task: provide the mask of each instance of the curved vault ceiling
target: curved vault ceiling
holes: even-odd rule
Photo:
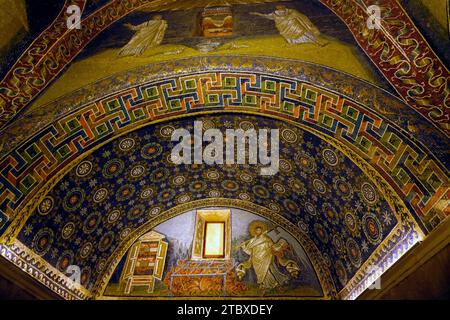
[[[243,56],[206,56],[147,65],[133,70],[127,70],[84,87],[15,119],[0,136],[0,254],[66,298],[87,298],[100,295],[116,265],[139,232],[183,211],[219,204],[251,211],[271,219],[297,237],[311,260],[326,296],[356,298],[369,284],[368,265],[376,265],[384,272],[405,252],[448,217],[449,189],[448,158],[448,70],[434,54],[396,2],[388,5],[387,30],[401,38],[400,45],[414,61],[398,59],[398,48],[377,31],[371,33],[367,43],[365,17],[351,0],[342,5],[324,0],[324,4],[334,11],[347,25],[359,44],[409,106],[381,89],[342,73],[310,63],[286,59]],[[165,153],[170,146],[161,135],[162,127],[192,124],[194,116],[214,126],[277,126],[284,129],[282,171],[271,179],[255,175],[256,168],[173,167],[168,164]],[[60,27],[63,16],[28,51],[2,82],[0,123],[4,124],[25,108],[98,33],[119,18],[145,5],[148,1],[137,1],[128,8],[116,7],[118,2],[104,0],[85,8],[83,30],[63,34]],[[79,263],[83,268],[82,287],[73,283],[60,271],[69,263]],[[147,156],[143,150],[148,143],[155,143],[157,154]],[[115,161],[119,170],[116,176],[108,174],[108,161]],[[108,223],[108,216],[115,208],[121,212],[115,224]],[[127,138],[134,140],[131,150],[121,150],[121,143]],[[143,165],[143,175],[133,177],[131,170],[137,165]],[[215,113],[228,110],[232,114],[194,115],[201,112]],[[146,186],[151,198],[140,198]],[[184,177],[185,181],[177,186],[175,177]],[[127,189],[132,200],[119,195]],[[101,15],[108,24],[96,25]],[[85,177],[79,172],[93,165]],[[66,55],[55,54],[63,45]],[[50,35],[56,45],[46,46]],[[193,116],[182,120],[176,118],[183,115]],[[108,7],[93,11],[108,2]],[[331,159],[337,159],[337,165],[330,164]],[[149,6],[149,12],[160,10]],[[82,8],[86,1],[78,0]]]
[[[134,70],[101,81],[65,97],[43,110],[41,121],[28,132],[31,136],[22,145],[24,130],[20,123],[9,128],[12,137],[3,144],[17,149],[3,157],[3,176],[15,184],[3,185],[4,195],[19,194],[3,198],[2,208],[10,217],[3,225],[3,237],[12,247],[2,246],[2,255],[15,259],[22,256],[34,258],[24,264],[37,263],[37,275],[48,274],[48,286],[54,285],[67,298],[82,298],[100,294],[108,274],[103,268],[114,266],[103,259],[103,251],[113,250],[119,235],[107,232],[107,227],[100,227],[88,237],[97,251],[94,260],[76,260],[85,267],[85,284],[94,291],[69,285],[57,268],[79,258],[80,247],[72,247],[65,241],[59,241],[61,223],[77,223],[77,235],[73,240],[80,238],[86,219],[95,224],[106,219],[99,216],[101,205],[93,203],[93,211],[86,210],[86,217],[82,217],[81,205],[86,205],[99,186],[106,185],[103,175],[104,157],[122,153],[117,141],[108,144],[107,154],[95,153],[99,162],[96,173],[100,176],[84,183],[67,178],[74,203],[83,202],[75,207],[64,207],[65,195],[58,198],[62,191],[59,181],[88,155],[112,139],[131,131],[130,136],[137,136],[140,127],[169,118],[203,112],[231,111],[265,114],[298,125],[317,136],[316,143],[321,140],[334,144],[365,172],[353,181],[347,169],[335,174],[344,179],[341,185],[334,174],[324,178],[325,171],[313,171],[317,180],[327,179],[323,202],[310,180],[300,180],[303,191],[317,197],[316,207],[323,222],[308,224],[313,218],[301,225],[312,234],[309,246],[319,248],[313,255],[306,241],[302,242],[322,282],[324,292],[334,297],[338,290],[342,298],[355,297],[367,287],[369,279],[366,273],[368,265],[376,265],[385,270],[422,237],[424,231],[433,229],[446,214],[442,196],[449,184],[444,165],[446,144],[438,144],[429,123],[414,116],[408,108],[392,96],[364,82],[323,67],[291,60],[243,57],[213,57],[175,61],[174,66],[157,64]],[[359,242],[339,237],[345,229],[344,218],[350,202],[337,207],[336,199],[326,198],[327,193],[345,192],[365,208],[354,221],[360,221]],[[300,196],[291,191],[289,196],[298,201],[279,198],[278,209],[299,230],[299,217],[307,220]],[[260,190],[246,189],[251,200],[265,207],[274,196],[270,186],[261,182]],[[360,198],[364,175],[369,177],[367,190],[378,190],[379,207],[364,207],[364,200]],[[369,220],[363,214],[373,214],[370,220],[383,237],[374,237],[374,243],[366,242],[362,222]],[[116,205],[133,210],[135,205],[116,197],[120,185],[106,189],[111,208]],[[176,203],[178,194],[155,189],[152,201]],[[419,128],[432,134],[417,137],[434,148],[436,155],[432,156],[422,142],[411,136],[411,130]],[[319,153],[306,144],[300,146],[311,162],[322,161]],[[55,208],[48,217],[41,217],[34,208],[38,205]],[[202,174],[198,187],[201,196],[208,197],[204,189],[209,179]],[[293,155],[286,153],[285,160],[290,162],[293,171],[299,164]],[[244,187],[235,174],[228,188]],[[343,245],[342,256],[334,254],[334,242]],[[142,186],[129,186],[129,191],[137,198]],[[153,180],[151,162],[143,162],[144,168]],[[284,188],[289,189],[289,172],[284,172]],[[146,206],[137,208],[136,213],[150,214]],[[185,187],[186,192],[194,192],[196,187],[189,182]],[[328,221],[324,211],[331,206],[328,214],[339,219]],[[125,179],[129,170],[125,164],[120,178]],[[220,182],[221,194],[232,193]],[[46,199],[47,193],[52,195],[56,208]],[[349,252],[354,255],[353,260],[343,258]],[[160,169],[163,178],[171,172]],[[26,244],[13,240],[18,235]],[[108,245],[100,250],[98,241]],[[404,120],[396,124],[388,118]],[[330,244],[319,249],[324,240]],[[300,216],[288,212],[289,207]],[[326,232],[315,231],[322,226]],[[312,168],[322,168],[317,162]],[[418,165],[431,169],[416,169]],[[244,116],[234,115],[230,120]],[[121,217],[129,219],[128,212]],[[34,227],[33,218],[40,227]],[[62,212],[73,211],[69,216]],[[355,167],[351,172],[361,172]],[[234,199],[240,199],[237,191]],[[313,237],[322,234],[323,239]],[[142,148],[141,141],[135,143]]]
[[[64,177],[44,199],[28,220],[18,237],[22,243],[40,255],[53,266],[63,271],[70,265],[78,265],[82,270],[82,285],[91,290],[99,280],[108,264],[108,259],[126,237],[143,224],[179,204],[210,198],[241,199],[269,209],[275,214],[279,214],[305,233],[309,247],[316,245],[326,264],[317,269],[329,269],[336,289],[340,291],[398,223],[396,216],[365,174],[343,154],[332,146],[311,134],[282,122],[253,116],[211,116],[169,122],[144,128],[123,136],[95,151]],[[193,131],[193,120],[202,120],[205,128],[217,128],[223,132],[231,128],[255,129],[280,128],[280,173],[272,177],[260,176],[258,166],[244,165],[217,166],[199,165],[174,165],[169,159],[174,144],[170,140],[173,129],[184,128]]]

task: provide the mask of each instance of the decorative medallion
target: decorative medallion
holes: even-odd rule
[[[220,191],[216,190],[211,190],[210,192],[209,190],[208,196],[212,198],[219,198],[221,195]]]
[[[292,172],[293,168],[290,162],[289,161],[284,159],[280,159],[279,161],[279,165],[280,171],[285,172],[283,173],[288,173]]]
[[[163,138],[170,138],[172,136],[173,132],[175,129],[176,128],[170,125],[165,125],[160,129],[160,133]]]
[[[195,181],[189,184],[189,190],[193,192],[200,192],[206,190],[207,186],[208,185],[204,182],[200,180],[196,181]]]
[[[257,197],[264,198],[264,199],[268,198],[270,194],[269,194],[268,190],[264,187],[260,185],[257,185],[253,187],[253,192]]]
[[[239,199],[246,201],[250,201],[251,199],[250,195],[247,193],[244,192],[240,193],[238,197],[239,197]]]
[[[140,193],[140,198],[143,199],[149,199],[154,193],[154,191],[152,187],[145,187],[145,189],[144,187]]]
[[[241,129],[245,131],[247,131],[255,128],[253,123],[249,121],[241,121],[239,125],[240,129]]]
[[[81,285],[88,288],[88,284],[90,279],[91,273],[90,268],[88,267],[86,267],[82,269],[80,279]]]
[[[335,264],[335,269],[339,280],[342,286],[345,286],[347,282],[347,273],[343,264],[341,260],[338,260]]]
[[[54,204],[54,201],[52,197],[50,196],[46,196],[41,202],[38,207],[38,211],[41,216],[45,216],[49,214],[53,208]]]
[[[95,231],[98,226],[99,225],[101,220],[101,216],[100,213],[96,212],[90,214],[85,221],[83,227],[83,232],[87,234],[90,234]]]
[[[240,179],[241,180],[246,183],[251,183],[253,180],[253,178],[251,174],[245,172],[243,173],[242,173],[238,175]]]
[[[54,234],[52,230],[48,228],[44,228],[40,230],[39,230],[35,236],[34,235],[32,247],[35,252],[39,255],[42,256],[46,254],[49,250],[54,240]]]
[[[294,158],[301,169],[308,173],[312,173],[316,168],[315,159],[310,155],[306,152],[302,150],[299,153],[295,154]]]
[[[153,142],[154,143],[149,143],[142,147],[141,152],[141,156],[145,159],[149,160],[153,159],[157,157],[162,153],[163,149],[161,145],[157,143]]]
[[[87,242],[85,242],[81,247],[79,251],[79,255],[81,259],[86,259],[92,252],[93,248],[93,244],[89,241]]]
[[[74,233],[76,229],[76,227],[75,223],[72,222],[66,223],[62,229],[61,235],[64,240],[71,238]]]
[[[137,219],[145,212],[145,208],[144,205],[138,205],[136,206],[135,206],[129,211],[127,217],[129,218],[127,219],[133,220]]]
[[[66,211],[71,212],[72,212],[80,208],[85,198],[85,192],[83,189],[79,188],[75,188],[75,189],[70,190],[64,198],[63,201],[63,207]]]
[[[154,206],[151,210],[150,208],[149,215],[152,217],[156,216],[161,213],[162,209],[161,211],[161,207],[157,206],[155,208]]]
[[[344,252],[345,250],[344,244],[340,235],[336,234],[333,237],[332,242],[335,248],[338,253]]]
[[[132,138],[124,138],[126,139],[122,139],[119,143],[119,146],[120,150],[125,151],[129,151],[133,149],[136,143],[134,139]]]
[[[170,175],[170,171],[164,168],[159,168],[152,172],[151,177],[152,181],[157,182],[158,182],[164,179],[168,176]]]
[[[362,224],[364,233],[369,241],[373,244],[376,245],[381,241],[383,234],[382,230],[382,226],[380,222],[376,216],[372,213],[369,212],[364,215],[362,219]]]
[[[124,201],[128,200],[132,198],[135,192],[135,186],[131,184],[126,184],[119,188],[116,194],[116,199],[119,201]]]
[[[293,130],[289,129],[283,129],[281,132],[281,137],[286,143],[293,144],[297,142],[298,141],[298,137],[296,133]]]
[[[239,185],[235,182],[231,180],[224,180],[222,183],[223,188],[229,191],[237,191],[239,189]]]
[[[280,194],[284,194],[286,191],[285,187],[282,184],[278,183],[274,183],[272,186],[274,191]]]
[[[186,181],[186,180],[185,176],[179,175],[180,176],[176,176],[172,179],[172,183],[176,186],[180,186],[183,185]]]
[[[329,240],[328,236],[328,232],[326,230],[321,224],[317,223],[315,223],[314,226],[315,233],[319,240],[325,244],[327,244]]]
[[[347,250],[347,254],[352,264],[355,268],[359,268],[361,264],[361,252],[359,247],[357,243],[353,238],[348,238],[346,244]]]
[[[82,161],[76,168],[76,175],[79,177],[85,177],[89,175],[92,171],[93,166],[92,162],[88,161]]]
[[[302,181],[296,178],[290,178],[288,182],[288,184],[291,190],[298,195],[305,195],[306,193],[306,189]]]
[[[327,164],[331,166],[335,166],[339,163],[339,159],[335,152],[333,150],[329,149],[324,149],[322,153],[324,159]]]
[[[306,210],[310,215],[315,216],[317,213],[316,208],[312,203],[308,202],[307,201],[304,205]]]
[[[122,241],[131,233],[131,229],[130,228],[126,228],[122,230],[119,235],[120,240],[122,240]]]
[[[347,181],[342,178],[336,178],[338,179],[334,179],[334,187],[338,195],[345,199],[349,199],[352,197],[353,193],[353,191],[351,187]]]
[[[108,190],[105,188],[100,188],[94,193],[93,198],[94,202],[99,203],[105,200],[108,196]]]
[[[344,217],[344,222],[346,227],[349,232],[353,237],[359,235],[359,229],[360,225],[359,224],[358,219],[354,211],[347,209],[349,210],[345,210]]]
[[[121,216],[121,211],[117,209],[113,210],[107,215],[107,221],[109,224],[113,224],[116,223]]]
[[[303,220],[299,220],[297,223],[297,225],[305,234],[309,232],[309,229],[308,224],[306,224]]]
[[[281,210],[280,206],[277,204],[273,202],[269,203],[268,207],[271,211],[276,212],[280,212]]]
[[[145,173],[145,167],[142,165],[135,165],[130,171],[130,176],[133,178],[138,178],[142,177]]]
[[[112,159],[107,162],[104,166],[103,171],[103,176],[106,178],[112,178],[116,177],[121,174],[124,168],[124,162],[118,159]]]
[[[335,225],[338,225],[340,220],[339,217],[339,216],[335,208],[329,203],[324,203],[322,207],[323,212],[327,220],[328,221]]]
[[[220,174],[217,170],[211,170],[207,171],[206,175],[207,179],[212,180],[216,180],[220,179],[221,175]]]
[[[378,195],[376,190],[372,184],[365,182],[367,183],[363,183],[361,187],[361,194],[362,198],[366,203],[370,205],[374,205],[377,201],[378,199]]]
[[[72,264],[74,257],[74,255],[72,251],[70,250],[66,250],[61,254],[60,255],[57,264],[58,269],[63,272],[65,272],[70,265]]]
[[[99,251],[102,252],[103,252],[110,248],[114,238],[114,234],[113,232],[109,232],[105,234],[102,237],[98,246]]]
[[[300,210],[297,204],[293,201],[289,199],[285,199],[284,201],[284,205],[287,210],[295,215],[296,215],[300,214]]]
[[[105,267],[107,262],[106,259],[100,259],[97,264],[96,267],[97,272],[99,272],[103,271]]]
[[[177,197],[176,202],[180,204],[188,202],[191,200],[191,196],[187,193],[186,193],[184,194],[183,194]]]
[[[314,179],[313,182],[313,186],[315,190],[321,194],[325,194],[327,190],[326,187],[326,186],[322,181],[318,179]]]

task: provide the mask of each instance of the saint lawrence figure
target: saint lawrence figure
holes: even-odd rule
[[[270,290],[287,284],[290,278],[279,269],[284,267],[293,278],[298,277],[300,269],[298,265],[295,261],[285,258],[285,252],[291,249],[289,243],[284,239],[279,239],[276,244],[268,235],[267,225],[261,221],[253,221],[249,227],[249,232],[252,236],[252,238],[240,244],[237,248],[243,250],[246,254],[250,256],[248,260],[240,264],[235,268],[239,279],[242,280],[248,269],[253,268],[257,278],[257,282],[260,289]]]

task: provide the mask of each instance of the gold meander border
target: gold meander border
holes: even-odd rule
[[[116,135],[85,152],[67,165],[52,178],[47,183],[34,197],[30,199],[21,212],[12,223],[0,241],[7,241],[7,243],[13,243],[15,238],[18,234],[28,218],[51,189],[69,172],[85,158],[108,143],[124,135],[147,126],[184,118],[201,116],[215,114],[223,114],[227,113],[236,114],[247,114],[276,119],[295,126],[316,136],[327,142],[342,152],[366,174],[381,193],[388,203],[398,219],[397,223],[400,224],[403,222],[405,226],[413,228],[421,237],[426,237],[402,200],[392,187],[388,184],[383,176],[373,168],[369,162],[354,152],[352,149],[336,139],[322,133],[316,130],[294,121],[274,115],[243,110],[216,110],[214,111],[206,111],[169,117],[152,121],[144,124],[138,125]],[[355,275],[339,293],[340,297],[346,292],[351,292],[356,285],[351,281],[362,276],[363,282],[366,271],[361,268]],[[394,238],[396,227],[391,233],[390,233],[370,256],[366,261],[370,261],[384,248],[379,248],[385,245]],[[363,266],[367,266],[366,262]]]
[[[23,211],[26,211],[28,203],[34,199],[33,197],[41,192],[40,189],[35,189],[28,195],[26,195],[24,201],[20,203],[16,209],[10,212],[6,212],[9,217],[11,223],[0,237],[0,243],[4,242],[11,243],[13,242],[14,238],[20,231],[24,224],[17,226],[19,227],[13,225],[22,222],[15,219],[22,219],[21,215]],[[437,159],[430,150],[424,143],[419,141],[405,130],[390,119],[383,115],[378,113],[373,110],[370,111],[373,112],[380,118],[387,121],[388,125],[396,129],[401,133],[405,135],[403,140],[406,141],[414,147],[416,147],[429,157],[432,162],[436,164],[439,168],[441,170],[445,173],[448,171],[445,167],[441,160]],[[358,100],[357,97],[348,97],[347,94],[343,94],[339,92],[337,88],[332,89],[328,89],[323,85],[318,85],[308,80],[308,81],[295,77],[291,79],[309,84],[321,89],[325,90],[330,93],[342,96],[356,103],[364,109],[369,110],[367,106]],[[145,123],[130,125],[130,127],[126,129],[122,132],[114,132],[111,136],[107,141],[112,141],[109,139],[115,139],[115,135],[119,135],[133,130],[150,124],[159,122],[160,120],[165,121],[165,119],[170,119],[175,116],[165,116],[165,118],[157,121],[152,121],[147,119]],[[289,62],[285,59],[277,58],[271,58],[269,62],[263,61],[269,59],[266,57],[261,57],[255,61],[259,63],[260,58],[266,69],[273,72],[274,61],[272,64],[268,63],[273,60],[280,62]],[[420,217],[420,212],[417,212],[417,220],[423,224],[421,228],[427,229],[426,222],[432,218],[425,216]],[[431,212],[435,208],[439,213],[439,215],[443,215],[443,209],[441,209],[437,203],[433,203],[427,210],[427,212]],[[206,61],[211,58],[218,59],[218,56],[213,55],[203,57],[196,62],[202,65],[206,65]],[[215,68],[218,67],[222,68],[225,62],[221,62],[218,60],[212,65],[212,69],[209,71],[214,71]],[[300,62],[299,67],[305,65],[302,67],[314,66],[318,65],[305,62]],[[285,79],[290,79],[290,77],[286,75],[281,75],[273,74],[274,77]],[[227,112],[232,112],[236,107],[228,108],[223,111]],[[233,57],[237,59],[238,56],[223,56],[225,60]],[[135,72],[143,68],[147,68],[148,66],[140,67],[135,69],[131,69]],[[384,92],[387,95],[391,95],[378,87],[371,86]],[[94,85],[101,82],[102,80],[98,81],[88,85],[89,86]],[[442,191],[440,197],[444,197],[446,191]],[[13,236],[8,238],[8,232],[12,232]],[[23,144],[19,144],[13,149],[18,149]],[[53,172],[51,174],[55,176],[60,174]],[[123,91],[125,89],[120,89],[122,90],[115,91],[115,93]],[[290,121],[281,117],[277,118],[288,121]],[[153,68],[155,64],[150,64],[151,68]],[[152,74],[151,80],[155,81]],[[324,67],[325,69],[332,70],[332,69]],[[296,123],[297,119],[291,122]],[[241,112],[244,112],[244,110],[237,110]],[[14,232],[14,228],[19,229]],[[108,77],[104,79],[109,79],[112,77]],[[351,77],[351,75],[347,75],[345,76]],[[210,111],[213,113],[218,111]],[[266,75],[266,72],[261,73]],[[393,95],[391,98],[395,98]],[[207,113],[208,111],[202,111]],[[299,118],[298,121],[302,121]],[[45,188],[45,184],[44,186],[41,188]],[[83,105],[85,106],[90,103]],[[183,68],[183,72],[185,71]],[[30,199],[26,198],[30,197]]]
[[[38,205],[60,180],[86,157],[110,142],[132,132],[148,126],[180,119],[205,115],[230,113],[233,114],[247,114],[276,119],[296,126],[328,142],[342,152],[348,157],[367,175],[366,169],[359,164],[368,163],[343,143],[338,140],[315,129],[308,127],[301,123],[272,114],[267,114],[260,111],[251,111],[234,108],[225,110],[201,111],[194,113],[171,116],[151,121],[127,128],[125,131],[119,132],[92,148],[86,151],[70,162],[56,174],[39,190],[35,194],[29,201],[24,204],[5,231],[0,237],[0,243],[12,244],[31,214],[37,207]],[[378,180],[383,181],[385,185],[389,185],[382,176],[378,173]],[[416,225],[417,223],[407,209],[405,209]],[[372,180],[380,190],[379,182]],[[399,197],[392,187],[390,191]],[[377,171],[370,166],[373,172]]]

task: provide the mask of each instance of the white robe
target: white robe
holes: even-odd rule
[[[257,277],[257,282],[260,288],[268,289],[272,289],[284,284],[289,280],[289,277],[279,271],[274,260],[274,256],[272,252],[273,242],[267,235],[263,234],[259,236],[252,238],[242,246],[243,251],[249,255],[250,255],[250,259],[242,264],[245,269],[246,269],[252,266]]]
[[[292,44],[305,43],[311,42],[312,43],[318,43],[317,37],[321,34],[319,31],[314,25],[307,17],[296,10],[292,9],[286,9],[284,10],[278,10],[270,14],[264,15],[267,19],[274,20],[277,28],[280,33],[280,35],[284,37],[288,43]]]
[[[128,44],[121,49],[119,53],[120,56],[141,55],[149,48],[158,46],[162,42],[168,25],[165,20],[151,20],[140,25],[131,27],[131,29],[137,32],[128,43]]]

